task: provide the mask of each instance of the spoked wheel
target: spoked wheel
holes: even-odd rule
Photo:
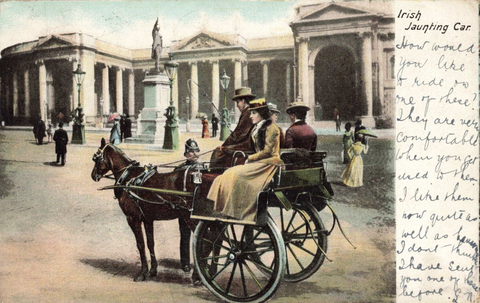
[[[288,282],[298,282],[307,279],[317,271],[324,262],[328,246],[327,237],[327,232],[323,223],[315,208],[310,204],[294,204],[292,209],[289,212],[282,208],[269,208],[269,215],[274,218],[276,224],[281,231],[284,242],[286,246],[287,261],[284,280]]]
[[[229,302],[262,302],[270,298],[277,290],[283,277],[286,262],[285,249],[281,234],[273,221],[269,218],[266,226],[257,226],[226,223],[215,221],[201,221],[194,232],[194,260],[201,280],[206,287],[218,297]]]

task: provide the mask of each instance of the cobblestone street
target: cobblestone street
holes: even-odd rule
[[[156,253],[159,260],[158,276],[146,282],[132,282],[134,275],[139,271],[140,263],[134,237],[111,191],[98,191],[100,187],[113,184],[112,180],[103,179],[96,184],[89,176],[93,167],[92,156],[99,146],[102,137],[108,139],[109,130],[87,130],[85,145],[69,145],[65,167],[51,165],[56,160],[54,142],[37,147],[31,129],[2,129],[0,131],[0,180],[2,184],[0,191],[1,208],[0,217],[0,302],[217,302],[217,298],[204,287],[193,287],[189,275],[180,270],[179,253],[179,234],[177,220],[155,222]],[[329,238],[328,255],[334,262],[326,261],[319,271],[307,280],[294,284],[283,282],[270,302],[395,302],[395,243],[393,163],[393,148],[392,131],[379,131],[380,138],[371,142],[371,154],[365,156],[365,186],[360,189],[351,189],[340,185],[340,175],[344,166],[340,162],[341,133],[325,131],[319,135],[319,150],[328,150],[329,179],[333,184],[336,199],[331,204],[340,218],[344,230],[357,249],[352,248],[336,228]],[[179,151],[165,151],[146,145],[123,144],[119,146],[129,157],[138,161],[143,165],[167,163],[183,159],[184,143],[187,138],[196,138],[202,152],[210,151],[222,143],[216,138],[202,139],[200,133],[180,133]],[[328,227],[332,224],[331,215],[325,210],[320,214]],[[207,152],[199,161],[208,161],[211,156]]]

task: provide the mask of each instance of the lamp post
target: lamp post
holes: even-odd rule
[[[230,129],[229,131],[230,125],[230,114],[227,105],[226,101],[227,99],[227,89],[229,85],[230,79],[230,77],[226,75],[226,73],[225,68],[220,78],[221,84],[224,91],[224,100],[223,115],[221,121],[221,128],[220,139],[221,141],[225,141],[228,137],[230,134]]]
[[[167,76],[170,81],[170,104],[166,110],[165,117],[167,118],[165,128],[165,132],[163,149],[167,149],[178,150],[178,143],[179,139],[177,119],[175,108],[173,101],[173,84],[175,79],[178,66],[178,63],[171,61],[167,61],[164,65]]]
[[[187,96],[186,98],[187,112],[186,130],[186,132],[190,132],[191,128],[190,130],[190,97]]]
[[[71,144],[85,144],[85,131],[83,121],[83,115],[84,117],[83,111],[80,100],[80,96],[81,86],[83,82],[85,76],[85,72],[81,70],[81,66],[82,65],[78,64],[77,69],[73,73],[74,78],[77,85],[78,93],[78,105],[74,113],[74,122],[72,130],[72,137]]]
[[[104,101],[102,97],[100,97],[100,122],[100,126],[103,130],[104,126],[103,115],[103,111]]]

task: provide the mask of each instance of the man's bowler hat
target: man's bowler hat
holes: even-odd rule
[[[235,89],[235,94],[232,99],[234,101],[236,101],[238,99],[245,99],[247,102],[253,100],[256,96],[251,93],[251,88],[247,87],[242,87]]]

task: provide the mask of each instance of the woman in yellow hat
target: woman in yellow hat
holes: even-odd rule
[[[246,164],[232,167],[228,169],[221,175],[215,179],[210,189],[207,197],[215,202],[215,210],[230,218],[241,220],[255,221],[256,207],[256,198],[258,193],[268,184],[276,170],[278,165],[283,164],[279,154],[280,150],[280,128],[270,120],[270,112],[264,98],[250,101],[249,111],[253,126],[250,138],[255,149],[255,153],[248,156]]]

